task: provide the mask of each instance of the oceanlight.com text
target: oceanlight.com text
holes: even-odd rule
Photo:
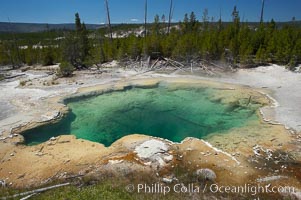
[[[172,185],[167,185],[159,183],[155,183],[153,184],[136,184],[138,185],[131,184],[127,185],[125,189],[129,192],[133,192],[149,194],[161,194],[165,195],[169,193],[202,193],[225,194],[248,194],[254,196],[262,194],[293,193],[297,192],[295,188],[291,186],[273,186],[270,184],[262,185],[260,184],[256,185],[246,184],[238,186],[230,185],[206,184],[202,186],[193,183],[187,184],[180,183]]]

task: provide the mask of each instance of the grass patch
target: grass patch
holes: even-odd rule
[[[165,195],[156,193],[138,193],[137,191],[133,192],[129,192],[124,188],[127,186],[120,183],[116,183],[111,181],[107,181],[105,182],[101,182],[94,185],[86,186],[80,188],[74,185],[67,186],[51,190],[35,195],[30,198],[32,200],[54,200],[52,199],[61,200],[65,200],[69,199],[76,200],[83,200],[87,199],[100,200],[148,200],[158,199],[175,200],[190,199],[192,195],[188,194],[179,194],[172,192]],[[3,189],[0,192],[1,193],[0,198],[10,196],[24,191],[13,190]],[[20,197],[14,199],[20,199]]]
[[[168,200],[179,200],[202,199],[240,199],[244,200],[251,199],[253,196],[246,194],[229,194],[211,193],[207,189],[204,193],[201,189],[199,192],[178,192],[178,193],[173,190],[175,184],[184,183],[184,186],[188,186],[188,182],[187,178],[192,178],[187,176],[184,182],[181,181],[176,183],[169,184],[165,184],[161,182],[142,182],[139,184],[145,184],[150,187],[153,184],[161,185],[163,187],[169,186],[171,190],[169,193],[164,194],[157,189],[152,192],[147,192],[143,189],[139,194],[137,188],[137,182],[133,183],[135,187],[133,192],[126,191],[126,189],[131,180],[129,180],[114,178],[110,180],[107,180],[96,182],[92,180],[83,180],[85,185],[81,187],[79,186],[83,185],[75,182],[71,185],[66,186],[46,191],[35,195],[30,197],[30,200],[87,200],[155,200],[161,199]],[[26,192],[23,190],[17,190],[6,188],[0,188],[0,199],[5,199],[2,197],[6,197],[23,192]],[[282,196],[275,194],[260,194],[259,196],[265,199],[278,199]],[[26,196],[20,196],[13,199],[20,199]],[[178,174],[183,175],[181,171],[183,169],[180,169]],[[32,188],[25,190],[28,191],[34,190]],[[58,183],[53,183],[50,185],[54,185]],[[196,182],[195,185],[199,185]]]
[[[52,199],[60,200],[64,200],[68,199],[77,200],[89,199],[102,200],[152,200],[156,199],[175,200],[180,200],[191,199],[191,195],[200,197],[197,199],[201,199],[202,194],[194,194],[184,193],[180,194],[173,192],[166,194],[159,194],[154,192],[152,193],[147,193],[143,192],[139,193],[137,191],[133,192],[127,192],[125,188],[126,186],[114,183],[109,182],[100,183],[92,186],[87,186],[80,188],[75,187],[77,186],[69,186],[46,192],[32,197],[31,199],[40,200],[54,200]],[[170,186],[171,188],[174,186]]]
[[[108,173],[104,174],[97,174],[97,176],[89,176],[66,178],[64,182],[70,182],[70,185],[57,188],[42,192],[30,197],[30,200],[91,200],[156,200],[160,199],[169,200],[179,200],[202,199],[239,199],[246,200],[255,198],[250,194],[228,193],[211,193],[208,187],[215,182],[199,179],[192,173],[196,170],[188,170],[188,166],[179,161],[172,172],[179,180],[169,184],[163,183],[159,177],[154,174],[143,174],[143,172],[138,174],[129,174],[125,177]],[[0,199],[24,192],[56,185],[62,183],[55,180],[51,183],[37,188],[30,188],[19,190],[8,188],[0,188]],[[277,199],[282,198],[281,195],[275,194],[259,194],[258,196],[263,199]],[[139,183],[153,189],[142,189],[139,193],[137,189]],[[169,187],[171,191],[164,194],[163,192],[162,187]],[[185,187],[190,188],[188,191],[180,190],[182,184]],[[192,187],[198,187],[200,190],[193,192]],[[128,191],[129,185],[133,186],[131,191]],[[20,199],[26,196],[20,196],[13,199]],[[203,191],[205,184],[208,188]],[[178,185],[176,191],[174,185]]]

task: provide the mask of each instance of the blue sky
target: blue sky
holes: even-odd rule
[[[102,23],[106,22],[106,18],[104,0],[0,0],[0,21],[7,22],[8,18],[13,22],[55,23],[67,23],[74,22],[74,13],[79,12],[81,19],[87,23]],[[174,0],[174,10],[173,21],[177,21],[182,20],[185,13],[195,12],[200,21],[204,9],[207,8],[211,17],[218,19],[221,10],[224,22],[231,20],[231,15],[234,5],[237,5],[241,18],[248,21],[259,21],[261,5],[261,0]],[[112,23],[127,23],[134,21],[143,22],[144,14],[144,0],[109,0]],[[268,21],[273,18],[277,21],[290,21],[294,15],[297,20],[301,20],[301,0],[266,0],[266,6],[264,20]],[[153,21],[155,14],[168,16],[169,6],[170,0],[148,0],[148,20]]]

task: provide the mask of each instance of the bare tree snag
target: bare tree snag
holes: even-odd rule
[[[169,17],[168,24],[168,28],[167,32],[169,35],[170,31],[172,17],[172,14],[173,0],[171,0],[170,3]]]
[[[107,14],[108,26],[110,37],[111,42],[113,39],[112,30],[110,16],[109,9],[108,0],[105,0],[106,10]]]
[[[264,22],[263,21],[264,11],[265,0],[262,0],[262,4],[261,15],[260,23]]]

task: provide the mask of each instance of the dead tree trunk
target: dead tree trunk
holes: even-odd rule
[[[173,0],[171,0],[170,3],[169,17],[168,24],[168,28],[167,33],[169,34],[170,33],[170,29],[171,25],[172,14]]]
[[[148,7],[147,9],[148,5],[146,4],[148,4],[147,0],[145,0],[145,11],[144,26],[144,35],[146,39],[147,33],[147,11]]]
[[[260,23],[263,23],[264,10],[265,0],[262,0],[262,4],[261,15]]]
[[[70,185],[70,183],[62,183],[64,184],[60,184],[48,187],[38,189],[30,191],[17,194],[15,194],[11,196],[1,198],[1,199],[5,199],[16,198],[22,196],[35,194],[47,191],[48,190],[55,189],[61,187]]]
[[[148,7],[147,3],[148,4],[147,0],[145,0],[145,9],[144,13],[145,11],[144,26],[144,54],[146,57],[147,51],[147,11]]]
[[[112,30],[111,23],[109,9],[108,0],[105,0],[106,10],[107,14],[108,26],[110,37],[111,43],[113,39]]]

